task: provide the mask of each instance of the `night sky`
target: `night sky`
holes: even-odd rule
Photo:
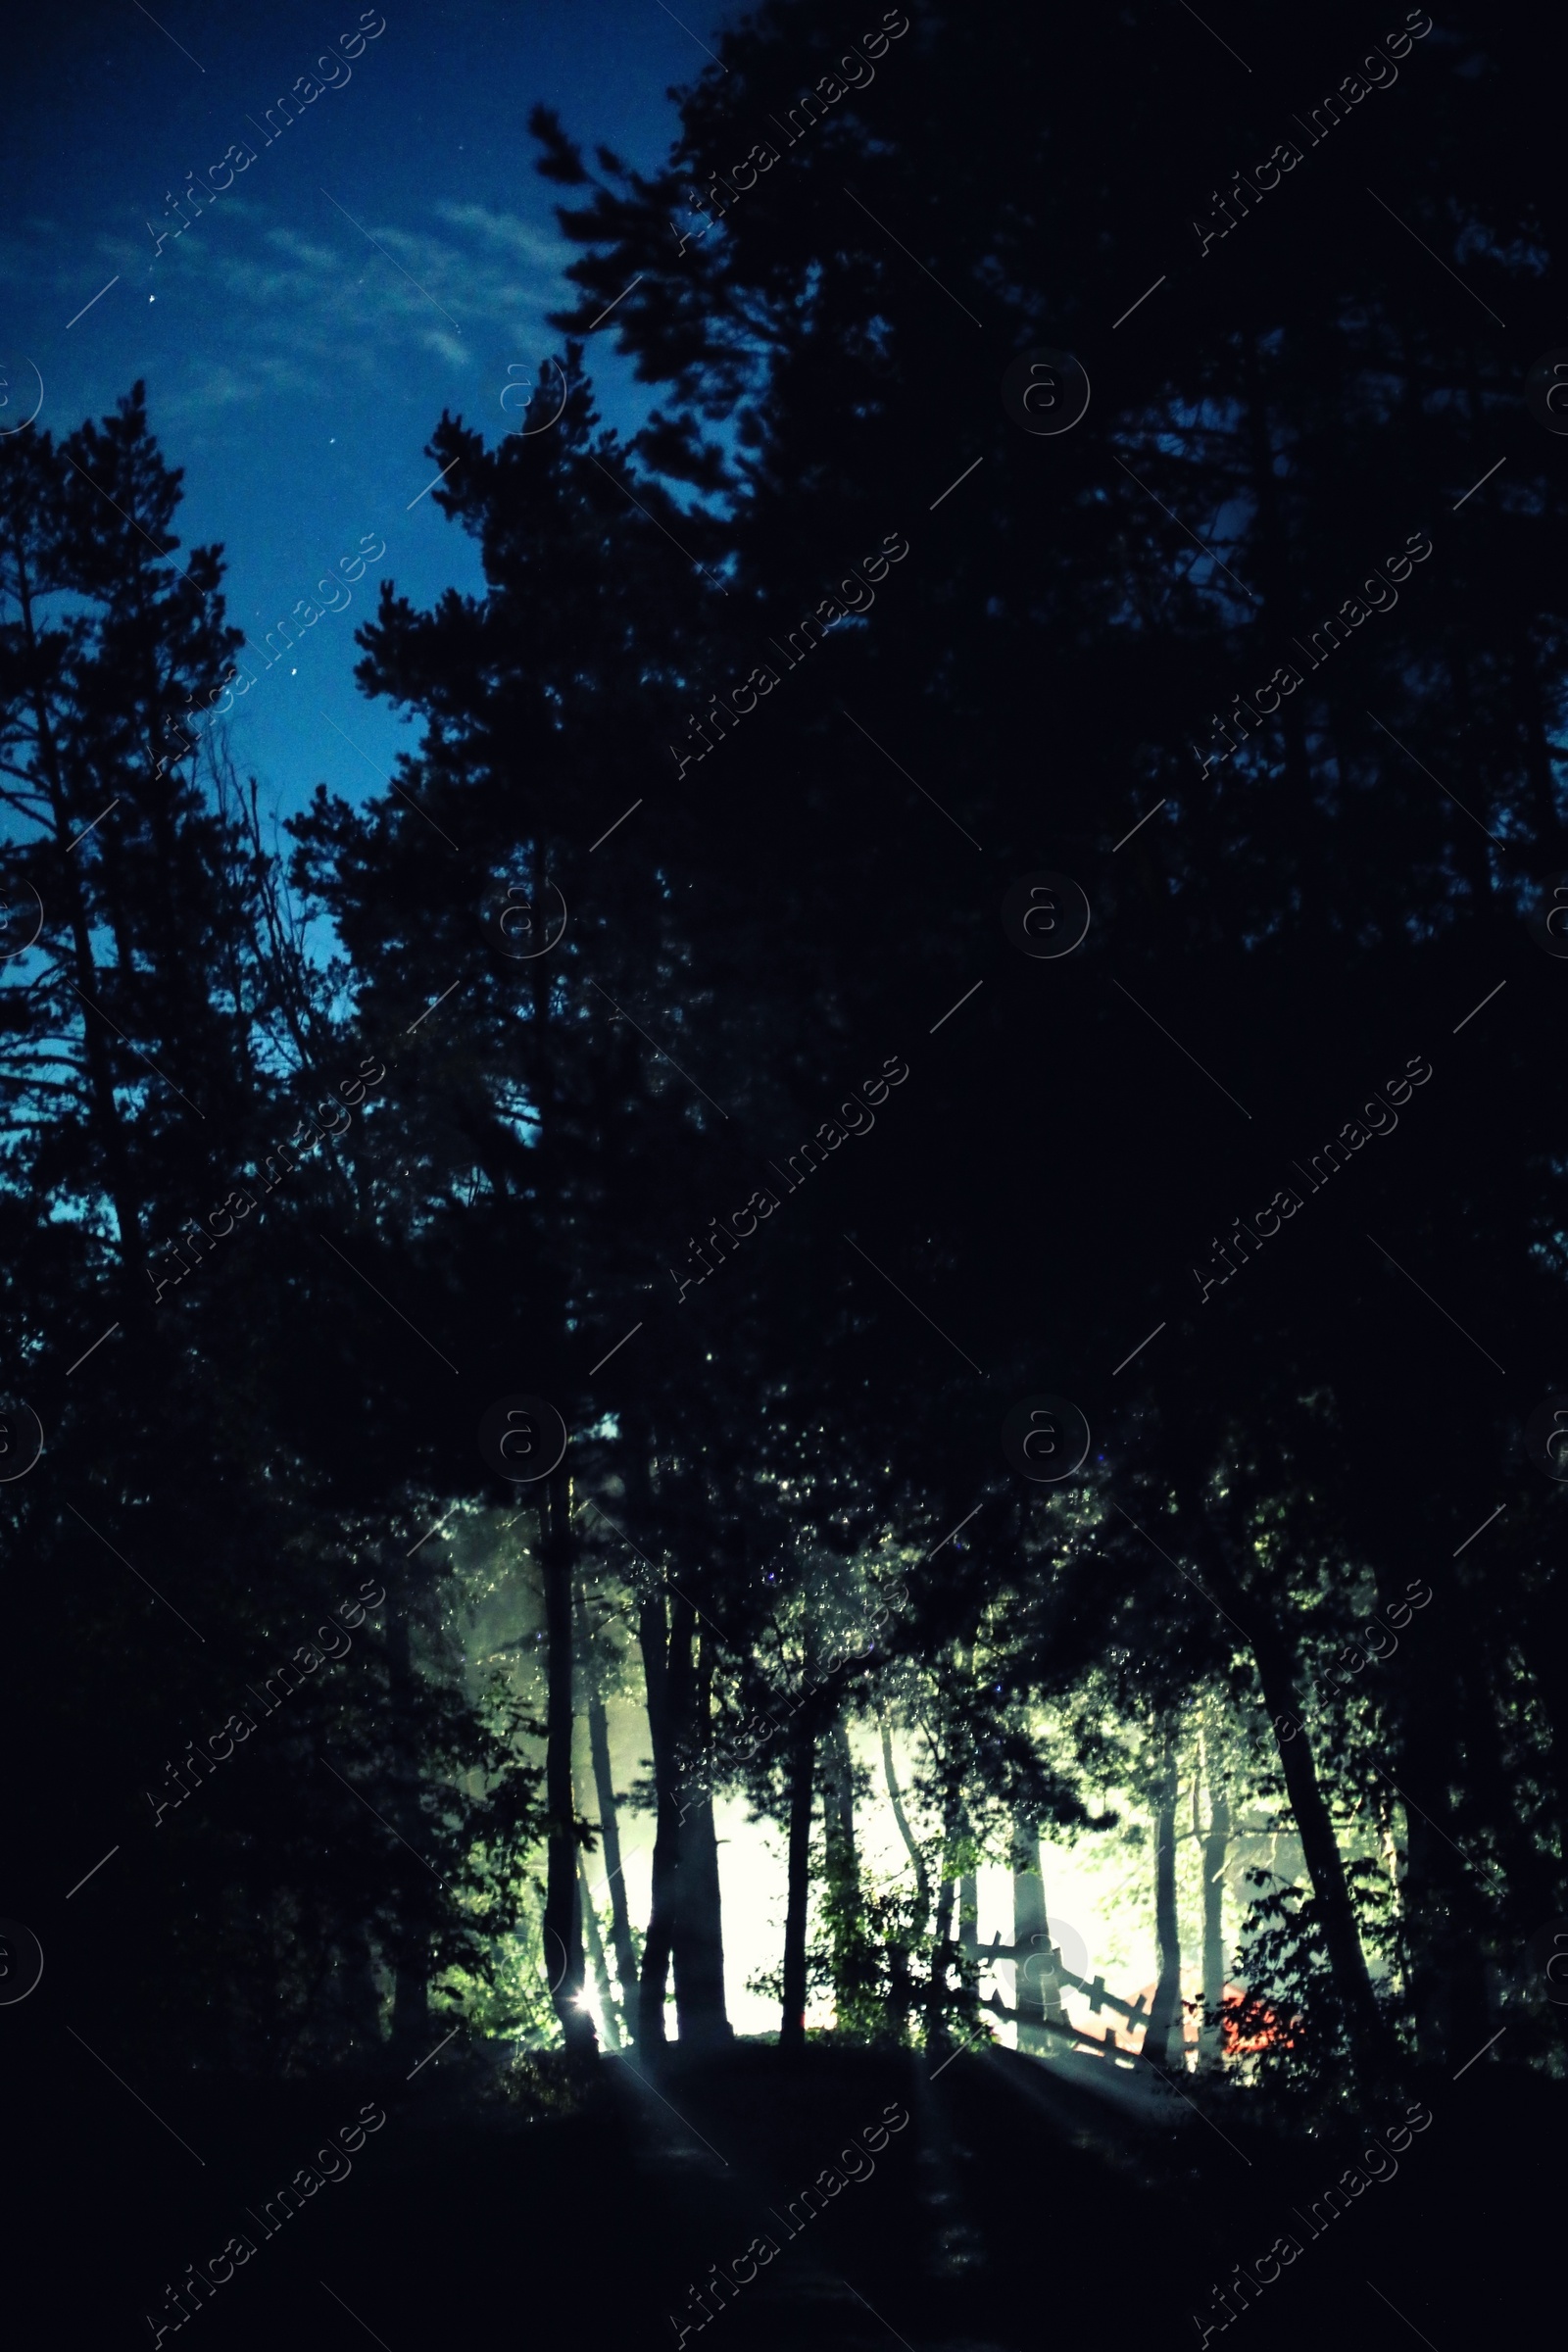
[[[682,9],[690,33],[654,0],[395,0],[390,12],[289,0],[258,12],[160,0],[156,23],[130,0],[40,12],[9,41],[12,200],[0,242],[6,403],[0,428],[21,424],[43,393],[37,420],[61,438],[144,377],[152,424],[170,462],[185,468],[181,543],[223,543],[229,615],[257,645],[330,567],[384,539],[347,608],[326,614],[256,685],[228,720],[235,761],[262,781],[264,805],[291,812],[319,779],[352,798],[372,789],[414,732],[355,689],[353,629],[374,610],[374,580],[388,575],[417,604],[481,583],[475,548],[420,492],[436,471],[421,451],[445,406],[495,439],[518,418],[507,385],[531,382],[558,342],[544,318],[569,295],[561,273],[571,255],[551,211],[563,192],[537,176],[526,116],[538,100],[559,109],[569,131],[646,170],[662,163],[677,119],[666,92],[702,71],[708,17]],[[605,419],[629,429],[649,403],[602,335],[588,352]],[[385,26],[282,131],[266,116],[326,51],[351,49],[380,22]],[[202,210],[174,203],[192,180],[220,180],[231,142],[256,156]]]

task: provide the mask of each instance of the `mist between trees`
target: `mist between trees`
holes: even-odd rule
[[[237,649],[216,548],[170,566],[181,491],[136,384],[102,420],[0,444],[0,880],[47,910],[0,1002],[4,1378],[48,1433],[42,1461],[14,1485],[14,1763],[51,1756],[51,1807],[18,1831],[15,1910],[59,1888],[61,1824],[95,1824],[169,1721],[202,1721],[213,1663],[172,1622],[188,1609],[237,1671],[362,1576],[386,1587],[387,1635],[161,1829],[137,1872],[83,1884],[71,1918],[116,1903],[117,1967],[64,1955],[121,2051],[277,2078],[420,2055],[447,2022],[516,2080],[525,2052],[727,2048],[739,2013],[779,2040],[946,2054],[982,2030],[1030,2053],[1123,2045],[1265,2108],[1328,2111],[1507,2030],[1495,2066],[1561,2074],[1530,1941],[1567,1900],[1568,1621],[1555,1491],[1523,1454],[1519,1425],[1560,1376],[1568,1177],[1550,1090],[1562,1011],[1524,920],[1545,871],[1565,868],[1561,454],[1517,397],[1553,325],[1530,257],[1554,237],[1500,127],[1483,28],[1434,33],[1408,207],[1445,255],[1524,324],[1500,342],[1411,255],[1269,208],[1270,266],[1136,313],[1102,368],[1118,286],[1154,269],[1151,185],[1179,212],[1186,139],[1243,133],[1154,14],[1014,26],[1001,73],[978,13],[935,2],[876,87],[874,135],[850,99],[705,242],[671,250],[678,191],[728,152],[711,74],[685,97],[681,150],[646,176],[533,118],[574,242],[560,423],[496,445],[449,415],[430,433],[434,507],[478,546],[485,592],[418,608],[390,581],[355,635],[358,684],[417,722],[399,792],[354,801],[322,784],[277,844],[219,718],[171,759],[171,722],[221,693]],[[1300,1133],[1327,1133],[1346,1080],[1493,990],[1395,1153],[1363,1154],[1210,1316],[1191,1289],[1191,1239],[1266,1173],[1205,1068]],[[1277,704],[1278,772],[1200,774],[1172,713],[1221,703],[1448,485],[1478,480],[1507,429],[1508,469],[1457,513],[1423,590]],[[798,680],[736,760],[649,774],[700,695],[812,604],[822,548],[871,544],[914,477],[972,466],[870,628],[822,623]],[[968,993],[904,1110],[707,1285],[670,1298],[668,1248],[699,1200],[747,1199],[770,1139],[801,1134],[920,1005]],[[159,1313],[159,1249],[376,1039],[397,1037],[398,1075]],[[999,393],[1049,289],[1095,372],[1095,404],[1069,435],[1019,432]],[[1011,1474],[999,1436],[1009,1405],[1046,1389],[1082,1402],[1095,1445],[1059,1490]],[[1044,865],[1078,874],[1095,912],[1083,955],[1021,956],[999,919],[1010,885]],[[524,1390],[560,1410],[570,1444],[547,1479],[508,1488],[475,1442],[494,1401]],[[808,77],[817,27],[791,0],[715,38],[748,90]],[[583,338],[612,299],[617,338],[662,405],[629,439],[598,417]],[[573,909],[550,952],[515,961],[483,932],[485,894],[516,877]],[[1419,1573],[1435,1605],[1378,1675],[1322,1685],[1328,1662]],[[1067,1982],[1052,1921],[1069,1922],[1135,2023],[1112,2030]],[[1076,92],[1100,88],[1141,175],[1124,186]],[[1245,613],[1174,518],[1189,514],[1254,585]],[[920,268],[843,202],[848,154],[872,213],[920,244]],[[1164,1319],[1162,1348],[1109,1385],[1128,1333]],[[1398,1251],[1394,1267],[1346,1233],[1341,1196]],[[994,848],[952,858],[947,808]],[[1397,758],[1365,717],[1368,695],[1414,752]],[[433,865],[421,809],[462,847]]]

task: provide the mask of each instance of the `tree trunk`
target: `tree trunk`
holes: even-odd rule
[[[929,2050],[944,2045],[948,2038],[945,2015],[949,1975],[953,1953],[952,1934],[956,1882],[951,1872],[953,1840],[951,1837],[944,1839],[925,2020],[926,2044]]]
[[[640,1974],[637,2043],[644,2051],[664,2045],[667,2037],[665,2018],[666,1990],[680,1892],[681,1851],[684,1832],[679,1788],[679,1752],[670,1695],[671,1636],[662,1593],[651,1589],[643,1598],[639,1621],[656,1791],[657,1824],[652,1868],[652,1895]],[[673,1614],[678,1617],[685,1604],[676,1598]]]
[[[672,1838],[678,1838],[678,1823],[672,1822],[668,1796],[668,1773],[663,1757],[667,1721],[665,1697],[667,1629],[662,1595],[645,1589],[639,1610],[639,1645],[644,1669],[645,1708],[649,1726],[656,1806],[656,1828],[649,1915],[640,1963],[635,2042],[641,2051],[665,2044],[665,2008],[670,1950]]]
[[[916,1936],[923,1935],[930,1915],[931,1893],[929,1870],[922,1852],[911,1832],[902,1799],[902,1794],[894,1764],[890,1729],[884,1717],[880,1723],[881,1744],[885,1775],[892,1810],[915,1876],[917,1901]]]
[[[791,1747],[788,1831],[787,1906],[783,1960],[783,1990],[780,2048],[804,2048],[807,2000],[807,1954],[810,1841],[815,1740],[804,1718],[797,1726]]]
[[[546,1791],[548,1826],[546,1895],[543,1922],[543,1944],[553,2001],[567,2051],[590,2053],[598,2046],[592,2021],[582,1999],[585,1978],[572,1779],[572,1752],[574,1733],[572,1590],[572,1543],[569,1524],[569,1481],[564,1469],[552,1473],[539,1498],[540,1555],[544,1589],[547,1655]]]
[[[620,2012],[629,2034],[635,2042],[638,2023],[637,1960],[623,1872],[617,1805],[613,1785],[607,1717],[583,1587],[579,1579],[576,1588],[578,1639],[584,1666],[590,1753],[595,1785],[607,1887],[611,1905],[612,1944],[620,1989]]]
[[[980,1973],[978,1941],[978,1880],[976,1870],[971,1866],[958,1878],[956,1933],[958,1981],[964,1995],[965,2015],[973,2019],[977,2013]],[[960,1826],[966,1852],[973,1854],[971,1823],[965,1811]]]
[[[1251,1647],[1265,1707],[1273,1726],[1289,1803],[1312,1886],[1337,1997],[1344,2015],[1357,2079],[1365,2090],[1389,2077],[1396,2061],[1392,2040],[1376,2006],[1342,1857],[1300,1713],[1292,1642],[1267,1600],[1253,1595],[1231,1569],[1227,1547],[1209,1521],[1205,1562],[1220,1604],[1243,1631]]]
[[[579,1849],[578,1864],[579,1897],[589,1952],[593,1964],[601,2011],[611,2047],[618,2052],[622,2046],[619,2025],[602,1938],[590,1887],[586,1858]]]
[[[832,1726],[826,1738],[823,1773],[824,1876],[832,1942],[832,1964],[836,2027],[863,2032],[871,2022],[866,2014],[865,1957],[859,1871],[855,1830],[853,1756],[842,1719]]]
[[[894,1762],[890,1728],[885,1717],[878,1717],[885,1779],[892,1811],[913,1870],[915,1881],[915,1905],[908,1938],[895,1934],[890,1941],[889,1956],[891,2021],[894,2036],[901,2048],[906,2041],[909,2022],[914,2010],[914,1993],[909,1963],[910,1953],[924,1936],[930,1913],[929,1872],[923,1854],[909,1828]]]
[[[1221,2016],[1227,1973],[1223,1934],[1224,1877],[1230,1839],[1231,1820],[1223,1744],[1215,1708],[1204,1709],[1202,1740],[1203,1776],[1207,1784],[1208,1825],[1200,1842],[1202,1882],[1202,2020],[1200,2030],[1200,2064],[1206,2069],[1220,2065],[1223,2043]]]
[[[1161,1753],[1154,1803],[1155,1919],[1158,1969],[1156,1987],[1143,2045],[1143,2054],[1163,2070],[1172,2064],[1171,2047],[1173,2033],[1180,2034],[1181,1951],[1177,1907],[1175,1815],[1178,1791],[1176,1740],[1172,1729],[1160,1730]]]
[[[1048,2017],[1061,2020],[1060,1992],[1052,1968],[1046,1898],[1037,1825],[1021,1818],[1015,1822],[1012,1842],[1013,1903],[1013,1943],[1016,1954],[1033,1953],[1037,1959],[1014,1958],[1014,2006],[1017,2012],[1017,2046],[1020,2051],[1044,2049],[1052,2044],[1046,2027]]]
[[[1393,2061],[1389,2038],[1376,2007],[1338,1840],[1316,1772],[1304,1725],[1291,1738],[1280,1731],[1280,1723],[1298,1724],[1297,1692],[1290,1653],[1282,1636],[1260,1616],[1251,1638],[1266,1709],[1274,1723],[1289,1801],[1316,1900],[1336,1989],[1345,2012],[1359,2076],[1368,2083],[1386,2073]]]
[[[968,1989],[976,1989],[978,1981],[978,1874],[971,1869],[959,1878],[957,1909],[960,1979]]]
[[[699,1640],[696,1674],[689,1671],[689,1631],[682,1635],[688,1645],[681,1679],[691,1686],[691,1702],[682,1712],[688,1736],[683,1743],[683,1826],[680,1870],[680,1895],[672,1936],[679,2038],[684,2046],[720,2047],[733,2039],[725,2006],[720,1889],[711,1782],[710,1692],[712,1667],[711,1637],[705,1631]]]

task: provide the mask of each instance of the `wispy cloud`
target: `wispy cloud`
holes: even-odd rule
[[[568,292],[561,275],[571,249],[524,219],[476,204],[439,202],[415,220],[390,219],[350,193],[355,224],[318,198],[319,219],[304,226],[236,192],[177,241],[167,245],[150,275],[146,246],[127,238],[102,237],[86,270],[80,242],[35,224],[29,240],[0,239],[0,282],[54,278],[60,300],[74,304],[97,264],[123,273],[126,316],[117,330],[167,351],[172,335],[182,344],[180,392],[165,406],[173,411],[257,404],[353,377],[364,387],[382,380],[400,348],[466,374],[505,345],[517,357],[539,358],[557,341],[544,319]],[[150,292],[161,306],[156,321],[146,303]],[[200,299],[199,318],[190,321],[191,298]]]
[[[562,238],[548,234],[517,216],[493,212],[480,205],[444,202],[434,208],[438,217],[474,238],[488,242],[495,250],[526,260],[542,270],[559,274],[575,256],[576,249]]]

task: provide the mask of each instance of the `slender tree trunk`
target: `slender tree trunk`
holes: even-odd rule
[[[1020,1817],[1014,1824],[1012,1843],[1013,1902],[1013,1940],[1015,1955],[1037,1954],[1032,1966],[1029,1957],[1017,1956],[1014,1962],[1014,2006],[1017,2013],[1017,2046],[1022,2052],[1050,2047],[1051,2037],[1046,2030],[1048,2017],[1061,2018],[1060,1992],[1052,1973],[1047,1907],[1037,1825]]]
[[[612,2049],[619,2051],[622,2046],[614,1997],[609,1973],[604,1945],[592,1897],[586,1858],[579,1849],[578,1863],[579,1900],[589,1952],[593,1966],[600,2006],[608,2038]]]
[[[957,1884],[956,1951],[958,1981],[964,1996],[965,2012],[972,2020],[977,2014],[980,1974],[978,1936],[978,1873],[972,1866],[960,1875]],[[960,1828],[966,1851],[973,1856],[972,1827],[966,1811],[961,1818]],[[971,2023],[965,2033],[974,2031]]]
[[[815,1740],[804,1715],[798,1722],[791,1745],[787,1878],[787,1905],[783,1960],[783,1997],[779,2047],[793,2049],[804,2048],[807,2000],[807,1955],[810,1842]]]
[[[1246,1634],[1253,1653],[1265,1708],[1273,1725],[1287,1795],[1313,1889],[1336,1992],[1348,2033],[1356,2074],[1364,2089],[1387,2078],[1396,2062],[1392,2039],[1376,2006],[1343,1860],[1300,1712],[1292,1642],[1268,1601],[1253,1596],[1231,1568],[1227,1547],[1209,1523],[1206,1562],[1220,1604]]]
[[[930,1915],[931,1890],[929,1870],[919,1844],[912,1835],[903,1802],[901,1789],[894,1763],[890,1727],[884,1717],[880,1723],[881,1745],[886,1783],[896,1823],[910,1860],[916,1882],[917,1911],[915,1926],[916,1936],[923,1935]]]
[[[948,2038],[945,2015],[953,1951],[952,1930],[956,1883],[950,1869],[954,1839],[950,1837],[944,1839],[934,1932],[930,1978],[927,1993],[925,2024],[926,2044],[929,2049],[944,2044]]]
[[[1200,1842],[1202,1884],[1202,2021],[1200,2030],[1200,2061],[1206,2069],[1219,2066],[1223,2042],[1220,2010],[1224,1997],[1227,1970],[1223,1934],[1224,1877],[1230,1840],[1231,1821],[1224,1750],[1215,1708],[1204,1709],[1202,1740],[1203,1776],[1207,1784],[1208,1824]]]
[[[594,1779],[608,1892],[611,1904],[612,1939],[619,1984],[621,2013],[629,2035],[635,2042],[638,2023],[638,1967],[623,1873],[617,1802],[613,1787],[607,1719],[597,1656],[594,1649],[583,1585],[579,1578],[575,1589],[578,1640],[584,1666],[590,1753]]]
[[[972,1869],[962,1874],[958,1883],[957,1918],[960,1978],[966,1989],[977,1989],[979,1968],[978,1953],[978,1881],[976,1872]]]
[[[667,2037],[665,2018],[666,1991],[680,1893],[681,1852],[684,1831],[679,1784],[679,1746],[670,1694],[670,1634],[662,1592],[651,1591],[644,1595],[639,1623],[653,1757],[657,1815],[650,1912],[640,1972],[637,2044],[645,2051],[664,2044]],[[677,1615],[684,1605],[677,1599],[673,1609]]]
[[[826,1738],[823,1770],[824,1876],[833,1949],[833,1978],[836,2027],[861,2031],[866,2028],[864,1948],[859,1871],[855,1829],[853,1756],[842,1719],[832,1726]]]
[[[1318,1906],[1332,1973],[1356,2053],[1357,2072],[1370,2081],[1387,2071],[1392,2057],[1388,2036],[1376,2007],[1343,1860],[1303,1724],[1293,1739],[1280,1732],[1281,1722],[1298,1723],[1297,1692],[1288,1647],[1276,1631],[1259,1623],[1252,1638],[1266,1710],[1275,1723],[1288,1798]]]
[[[930,1914],[930,1880],[924,1856],[912,1834],[903,1802],[893,1756],[891,1731],[885,1716],[878,1717],[885,1781],[894,1817],[913,1870],[915,1881],[915,1904],[908,1939],[896,1935],[891,1942],[889,1960],[891,1986],[890,2000],[894,2037],[901,2047],[906,2043],[914,2007],[914,1993],[909,1962],[911,1952],[924,1936]]]
[[[722,2009],[722,1952],[716,1938],[716,1850],[712,1845],[710,1804],[705,1818],[701,1781],[705,1766],[692,1747],[695,1702],[692,1647],[695,1613],[690,1599],[676,1592],[669,1605],[667,1623],[662,1595],[653,1594],[643,1605],[642,1628],[657,1796],[657,1825],[650,1922],[644,1949],[639,2001],[639,2043],[649,2047],[665,2041],[665,1987],[673,1959],[678,2028],[683,2038],[702,2041],[728,2035]],[[686,1916],[695,1879],[698,1921],[688,1934]],[[715,1964],[718,1988],[716,2010],[712,1992]]]
[[[547,1650],[546,1788],[548,1827],[546,1894],[542,1938],[553,2002],[568,2051],[589,2053],[597,2046],[592,2020],[582,2001],[585,1973],[578,1882],[572,1766],[574,1725],[572,1602],[572,1544],[569,1522],[569,1482],[564,1469],[552,1473],[540,1496],[540,1556],[544,1589]]]
[[[680,1895],[673,1936],[674,1969],[679,2037],[683,2043],[705,2048],[726,2044],[733,2038],[725,2005],[720,1888],[711,1781],[710,1697],[712,1659],[710,1637],[705,1629],[699,1641],[695,1677],[682,1659],[691,1690],[690,1704],[682,1711],[686,1725]]]
[[[831,1867],[842,1869],[856,1888],[858,1885],[858,1866],[855,1831],[853,1758],[843,1720],[833,1723],[824,1740],[823,1791],[824,1831]]]
[[[1178,1789],[1176,1741],[1173,1732],[1166,1727],[1161,1733],[1161,1751],[1154,1807],[1155,1913],[1158,1976],[1142,2053],[1162,2069],[1170,2067],[1172,2034],[1180,2029],[1181,1952],[1177,1907],[1175,1817]]]

